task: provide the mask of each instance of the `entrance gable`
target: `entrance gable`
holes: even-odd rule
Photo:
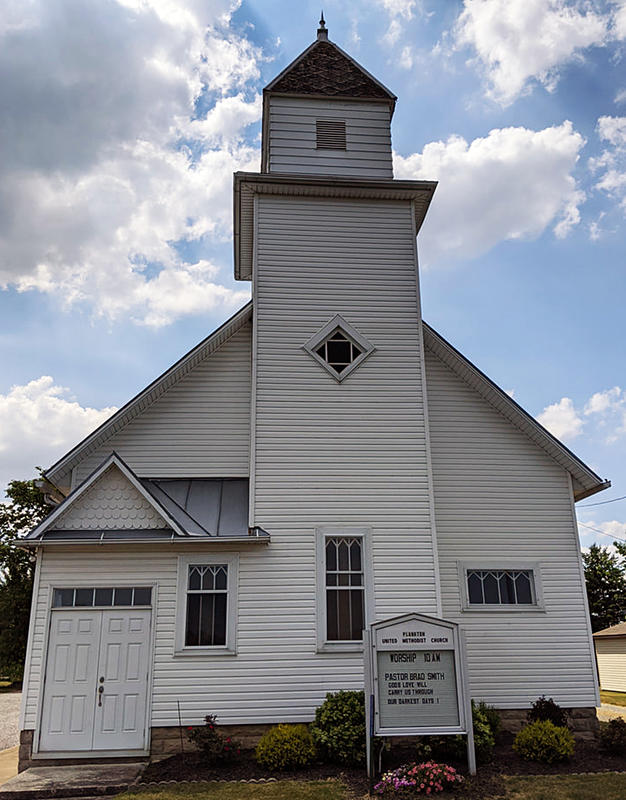
[[[167,522],[148,501],[132,484],[113,462],[76,501],[56,519],[50,530],[113,530],[162,529],[171,527]]]

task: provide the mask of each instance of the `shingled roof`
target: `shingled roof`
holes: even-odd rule
[[[327,40],[317,40],[265,88],[267,92],[285,94],[311,94],[338,97],[353,97],[370,99],[395,100],[395,96],[335,44]]]

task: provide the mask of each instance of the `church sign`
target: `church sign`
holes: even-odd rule
[[[468,760],[471,772],[474,768],[474,755],[471,706],[467,686],[463,642],[457,623],[413,613],[371,624],[365,635],[365,654],[368,731],[369,736],[398,736],[468,734]]]

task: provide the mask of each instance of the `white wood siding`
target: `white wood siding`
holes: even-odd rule
[[[565,706],[595,706],[594,659],[588,636],[587,614],[579,564],[578,540],[573,518],[568,474],[489,405],[428,350],[426,356],[429,416],[435,496],[435,509],[444,617],[461,623],[467,632],[471,696],[501,707],[525,707],[543,693]],[[540,562],[545,612],[462,612],[457,563],[464,560],[494,566],[499,557],[502,561]]]
[[[308,549],[297,538],[291,543],[285,539],[277,546],[252,545],[239,551],[239,619],[236,656],[174,656],[178,552],[174,545],[139,549],[128,546],[103,546],[43,553],[40,590],[37,599],[31,651],[31,669],[24,688],[25,729],[35,729],[51,587],[83,583],[114,585],[118,582],[136,585],[159,582],[155,597],[155,644],[153,658],[152,726],[178,725],[177,704],[180,700],[184,724],[200,724],[207,713],[216,713],[223,724],[293,721],[309,721],[329,690],[363,688],[362,657],[357,654],[315,654],[315,576]],[[180,550],[186,555],[203,552],[195,543]],[[213,544],[209,551],[212,556],[218,550]]]
[[[392,164],[390,122],[390,108],[384,103],[309,99],[275,96],[270,96],[269,146],[269,172],[317,174],[388,179],[393,177]],[[346,150],[316,149],[316,119],[337,119],[346,121]]]
[[[280,612],[288,629],[304,631],[298,609],[308,607],[315,581],[315,529],[321,526],[354,526],[371,528],[376,614],[380,618],[412,610],[437,613],[437,591],[429,499],[429,482],[420,357],[419,312],[411,203],[390,202],[258,197],[258,242],[255,286],[256,306],[256,421],[252,485],[254,522],[272,533],[272,550],[298,575],[290,596],[281,601]],[[302,348],[303,344],[338,313],[377,349],[340,384]],[[280,574],[271,576],[280,586]]]
[[[76,485],[86,478],[114,449],[133,470],[142,477],[239,477],[248,475],[251,377],[251,324],[246,324],[216,351],[204,360],[156,401],[78,465],[75,477]]]
[[[595,645],[601,689],[609,691],[626,692],[626,637],[596,638]]]

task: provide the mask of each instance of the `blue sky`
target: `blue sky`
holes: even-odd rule
[[[313,2],[201,0],[21,0],[4,4],[0,14],[0,412],[0,483],[33,475],[35,465],[47,466],[242,305],[250,286],[232,280],[231,207],[232,171],[259,168],[260,90],[314,39],[320,7]],[[583,544],[626,537],[626,501],[591,506],[626,494],[626,312],[626,2],[622,0],[369,0],[332,0],[323,4],[331,37],[399,96],[393,127],[396,177],[440,180],[420,239],[423,317],[599,473],[613,481],[613,488],[580,504],[579,520],[603,533],[580,527]]]

